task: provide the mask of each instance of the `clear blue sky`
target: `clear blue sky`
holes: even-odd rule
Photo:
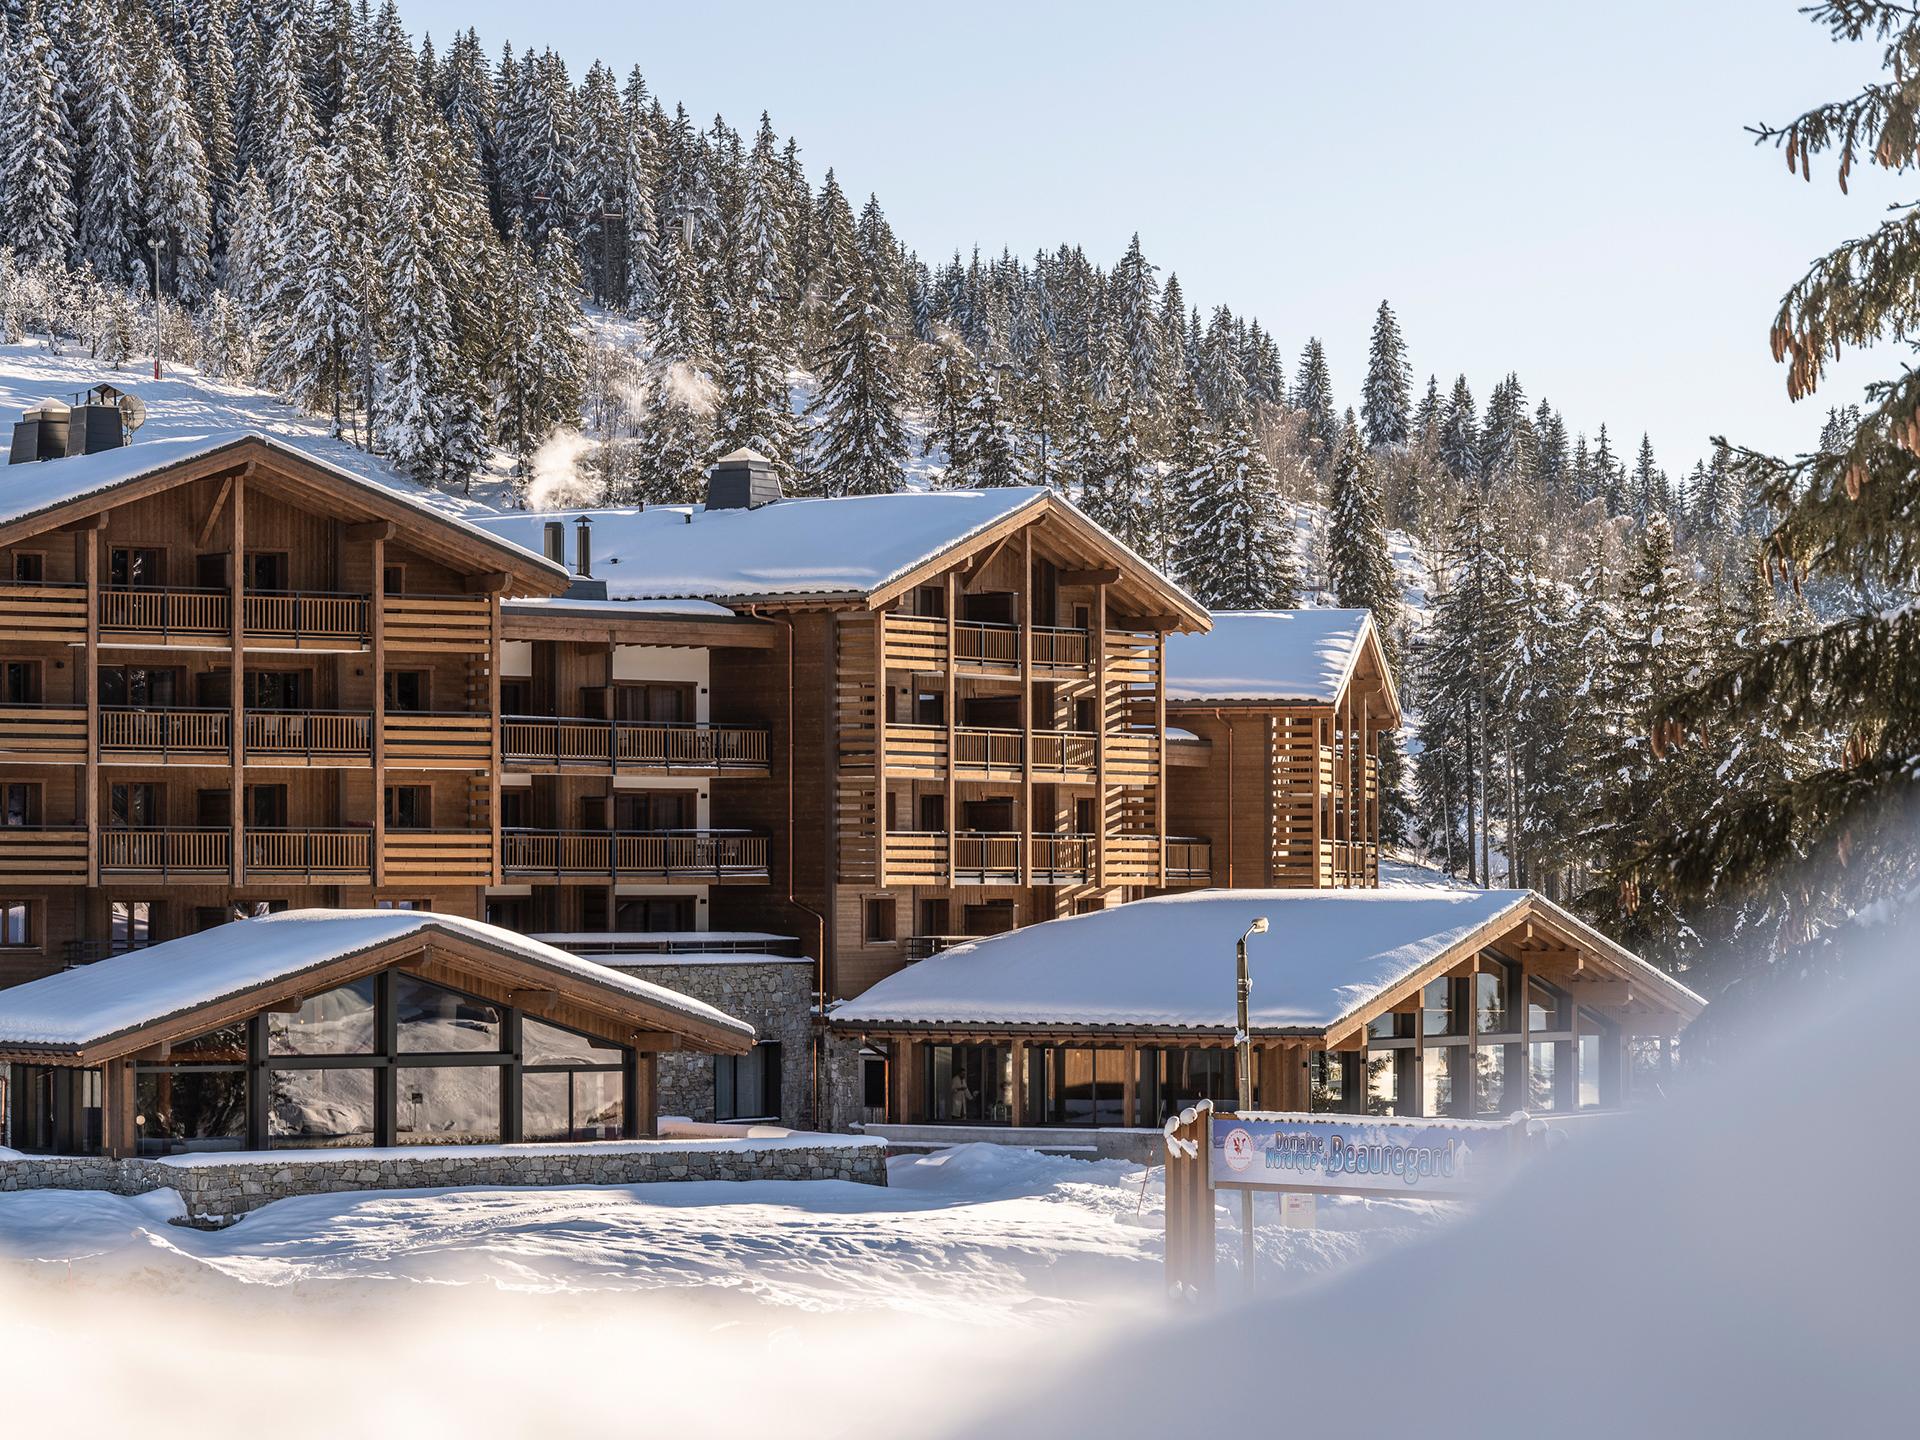
[[[1834,47],[1785,0],[1377,1],[1367,4],[1051,4],[730,3],[718,6],[400,0],[408,29],[446,38],[471,23],[494,55],[503,41],[559,49],[577,77],[592,58],[641,67],[663,102],[750,131],[763,107],[799,144],[815,184],[831,165],[856,203],[875,191],[901,239],[934,262],[957,246],[1021,252],[1072,240],[1109,265],[1137,228],[1150,260],[1179,275],[1190,300],[1259,317],[1293,360],[1308,334],[1324,338],[1342,403],[1356,403],[1371,316],[1384,296],[1400,315],[1417,375],[1466,373],[1479,401],[1509,368],[1589,434],[1604,420],[1626,454],[1646,429],[1669,472],[1684,472],[1716,432],[1777,450],[1811,444],[1829,394],[1790,407],[1765,337],[1777,298],[1810,258],[1872,226],[1899,192],[1857,170],[1852,199],[1825,177],[1791,182],[1777,153],[1755,149],[1742,128],[1851,91],[1875,70],[1874,52]],[[1829,384],[1839,402],[1888,365],[1882,358],[1840,365]]]

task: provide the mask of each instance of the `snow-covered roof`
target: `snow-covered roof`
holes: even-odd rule
[[[1168,701],[1334,704],[1361,656],[1372,613],[1363,609],[1297,609],[1287,610],[1212,612],[1213,628],[1206,633],[1168,635],[1165,660]]]
[[[1051,492],[1031,486],[981,490],[910,492],[883,495],[788,499],[760,507],[715,510],[689,505],[525,513],[482,518],[479,525],[528,548],[539,549],[546,522],[590,518],[594,577],[605,580],[610,600],[671,599],[747,600],[790,596],[863,597],[1026,507],[1038,504]]]
[[[102,495],[140,479],[251,441],[329,472],[343,482],[401,504],[438,523],[452,527],[495,550],[504,548],[516,552],[515,559],[563,576],[564,570],[545,558],[538,548],[476,525],[469,516],[453,513],[427,492],[394,474],[379,478],[341,466],[309,446],[259,430],[239,429],[147,439],[90,454],[8,466],[0,474],[0,526],[29,520],[72,503]]]
[[[831,1011],[835,1024],[938,1026],[1057,1026],[1232,1031],[1236,1023],[1235,942],[1256,917],[1270,917],[1271,932],[1249,940],[1252,1028],[1258,1032],[1324,1033],[1378,995],[1505,918],[1516,922],[1537,899],[1527,891],[1408,886],[1391,890],[1209,890],[1157,897],[1046,923],[950,948],[889,977]]]
[[[399,910],[303,910],[243,920],[75,968],[0,991],[0,1048],[43,1048],[56,1051],[83,1051],[128,1033],[273,984],[297,979],[302,973],[414,936],[444,936],[460,939],[651,1005],[699,1025],[752,1039],[752,1027],[710,1005],[497,926],[453,915]]]
[[[740,619],[733,610],[716,602],[693,599],[574,599],[558,597],[527,597],[504,601],[504,607],[508,613],[545,614],[565,613],[617,618],[642,616],[659,617]]]

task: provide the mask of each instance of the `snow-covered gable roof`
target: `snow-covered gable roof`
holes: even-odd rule
[[[1213,629],[1203,634],[1170,634],[1166,646],[1166,692],[1168,701],[1332,704],[1338,699],[1361,656],[1371,624],[1371,612],[1363,609],[1315,609],[1213,612]]]
[[[614,600],[693,599],[746,601],[790,597],[862,598],[1025,508],[1041,504],[1049,492],[1032,486],[970,491],[934,491],[831,498],[794,498],[759,507],[711,511],[696,505],[528,513],[482,518],[479,525],[525,547],[539,549],[545,523],[562,519],[570,527],[583,514],[591,521],[593,570]]]
[[[1210,890],[1157,897],[1038,925],[948,949],[899,972],[832,1010],[834,1024],[852,1027],[1170,1029],[1231,1034],[1236,1024],[1235,943],[1256,917],[1269,917],[1271,932],[1249,940],[1252,1030],[1261,1033],[1329,1036],[1373,1001],[1436,962],[1450,963],[1496,941],[1532,916],[1567,931],[1691,1018],[1704,1003],[1696,995],[1529,891],[1411,885],[1381,890]]]
[[[396,910],[304,910],[239,921],[0,990],[0,1050],[15,1048],[82,1051],[126,1034],[280,982],[296,980],[301,974],[414,936],[455,938],[655,1007],[696,1024],[752,1040],[752,1027],[708,1004],[496,926],[452,915]]]
[[[12,525],[112,491],[155,474],[251,442],[323,470],[343,482],[418,512],[424,518],[458,530],[495,550],[505,548],[513,552],[515,560],[563,576],[564,570],[546,559],[540,550],[476,525],[471,517],[485,512],[457,510],[429,491],[393,474],[374,475],[344,468],[313,448],[260,430],[236,429],[203,434],[155,438],[89,454],[13,465],[0,469],[0,525]]]

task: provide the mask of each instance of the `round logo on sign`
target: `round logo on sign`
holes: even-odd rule
[[[1235,1128],[1226,1135],[1223,1144],[1224,1157],[1229,1168],[1237,1173],[1245,1170],[1252,1164],[1254,1157],[1253,1141],[1249,1132],[1243,1128]]]

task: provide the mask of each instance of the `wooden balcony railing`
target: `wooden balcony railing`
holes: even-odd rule
[[[1032,837],[1032,878],[1035,885],[1081,884],[1090,881],[1096,873],[1097,836],[1082,834],[1037,834]]]
[[[1082,671],[1087,669],[1090,661],[1091,639],[1089,632],[1076,628],[1034,626],[1032,638],[1032,662],[1035,669]]]
[[[231,717],[229,710],[208,708],[148,709],[129,707],[103,707],[99,712],[101,757],[116,760],[132,756],[163,761],[175,757],[202,759],[227,757],[230,752]]]
[[[363,712],[255,710],[244,715],[245,737],[248,759],[268,763],[323,764],[368,758],[371,754],[371,714]]]
[[[389,648],[413,652],[442,653],[487,653],[491,647],[491,606],[486,596],[424,595],[388,595],[383,600],[385,639]]]
[[[495,858],[494,837],[486,830],[387,829],[383,849],[384,871],[387,884],[412,883],[430,886],[485,884],[492,880]]]
[[[957,772],[989,772],[1018,774],[1022,768],[1024,756],[1024,736],[1020,730],[963,727],[956,729],[954,737],[954,764]]]
[[[1098,735],[1089,731],[1034,731],[1032,765],[1035,775],[1063,776],[1068,775],[1093,775],[1097,765]]]
[[[84,828],[69,826],[0,826],[0,884],[23,885],[60,884],[85,884],[87,879],[87,834]]]
[[[86,587],[82,584],[29,583],[0,584],[0,633],[19,640],[71,642],[84,639],[87,621]]]
[[[248,592],[244,597],[243,619],[246,636],[299,647],[318,643],[323,645],[356,644],[368,639],[370,604],[367,596],[310,592]]]
[[[954,884],[1000,884],[1017,882],[1020,876],[1022,837],[1018,834],[964,832],[954,836]]]
[[[9,704],[0,706],[0,755],[15,761],[59,763],[79,763],[85,760],[87,740],[86,712],[84,708],[65,705]]]
[[[99,862],[102,873],[129,873],[157,878],[218,876],[230,873],[232,832],[227,827],[168,828],[104,827],[99,833]]]
[[[945,832],[914,832],[890,831],[885,838],[886,868],[885,880],[889,883],[917,883],[940,884],[947,881],[947,836]]]
[[[363,829],[248,829],[243,836],[244,875],[249,878],[295,878],[324,882],[339,879],[365,879],[370,873],[371,833]]]
[[[216,640],[230,633],[230,594],[224,589],[109,588],[99,591],[99,625],[105,633],[131,632],[162,642],[173,639]]]
[[[886,667],[926,672],[945,671],[948,660],[947,623],[944,618],[894,614],[881,616]]]
[[[960,944],[964,944],[978,937],[959,935],[916,935],[908,937],[904,943],[905,954],[909,960],[921,960]]]
[[[744,831],[718,830],[608,831],[572,830],[507,830],[501,836],[503,871],[517,878],[587,876],[638,879],[674,879],[692,881],[764,880],[767,875],[767,837]]]
[[[685,724],[512,716],[502,720],[502,756],[509,764],[561,768],[585,768],[641,772],[762,772],[768,767],[767,730],[755,727],[705,723]]]
[[[955,660],[957,665],[998,670],[1018,669],[1020,657],[1019,626],[961,621],[954,625]]]
[[[1186,837],[1168,837],[1164,843],[1164,883],[1170,885],[1206,885],[1212,882],[1210,841],[1204,838]]]
[[[1107,884],[1155,884],[1161,881],[1162,849],[1161,837],[1149,834],[1108,835],[1103,841],[1106,861],[1104,879]]]

